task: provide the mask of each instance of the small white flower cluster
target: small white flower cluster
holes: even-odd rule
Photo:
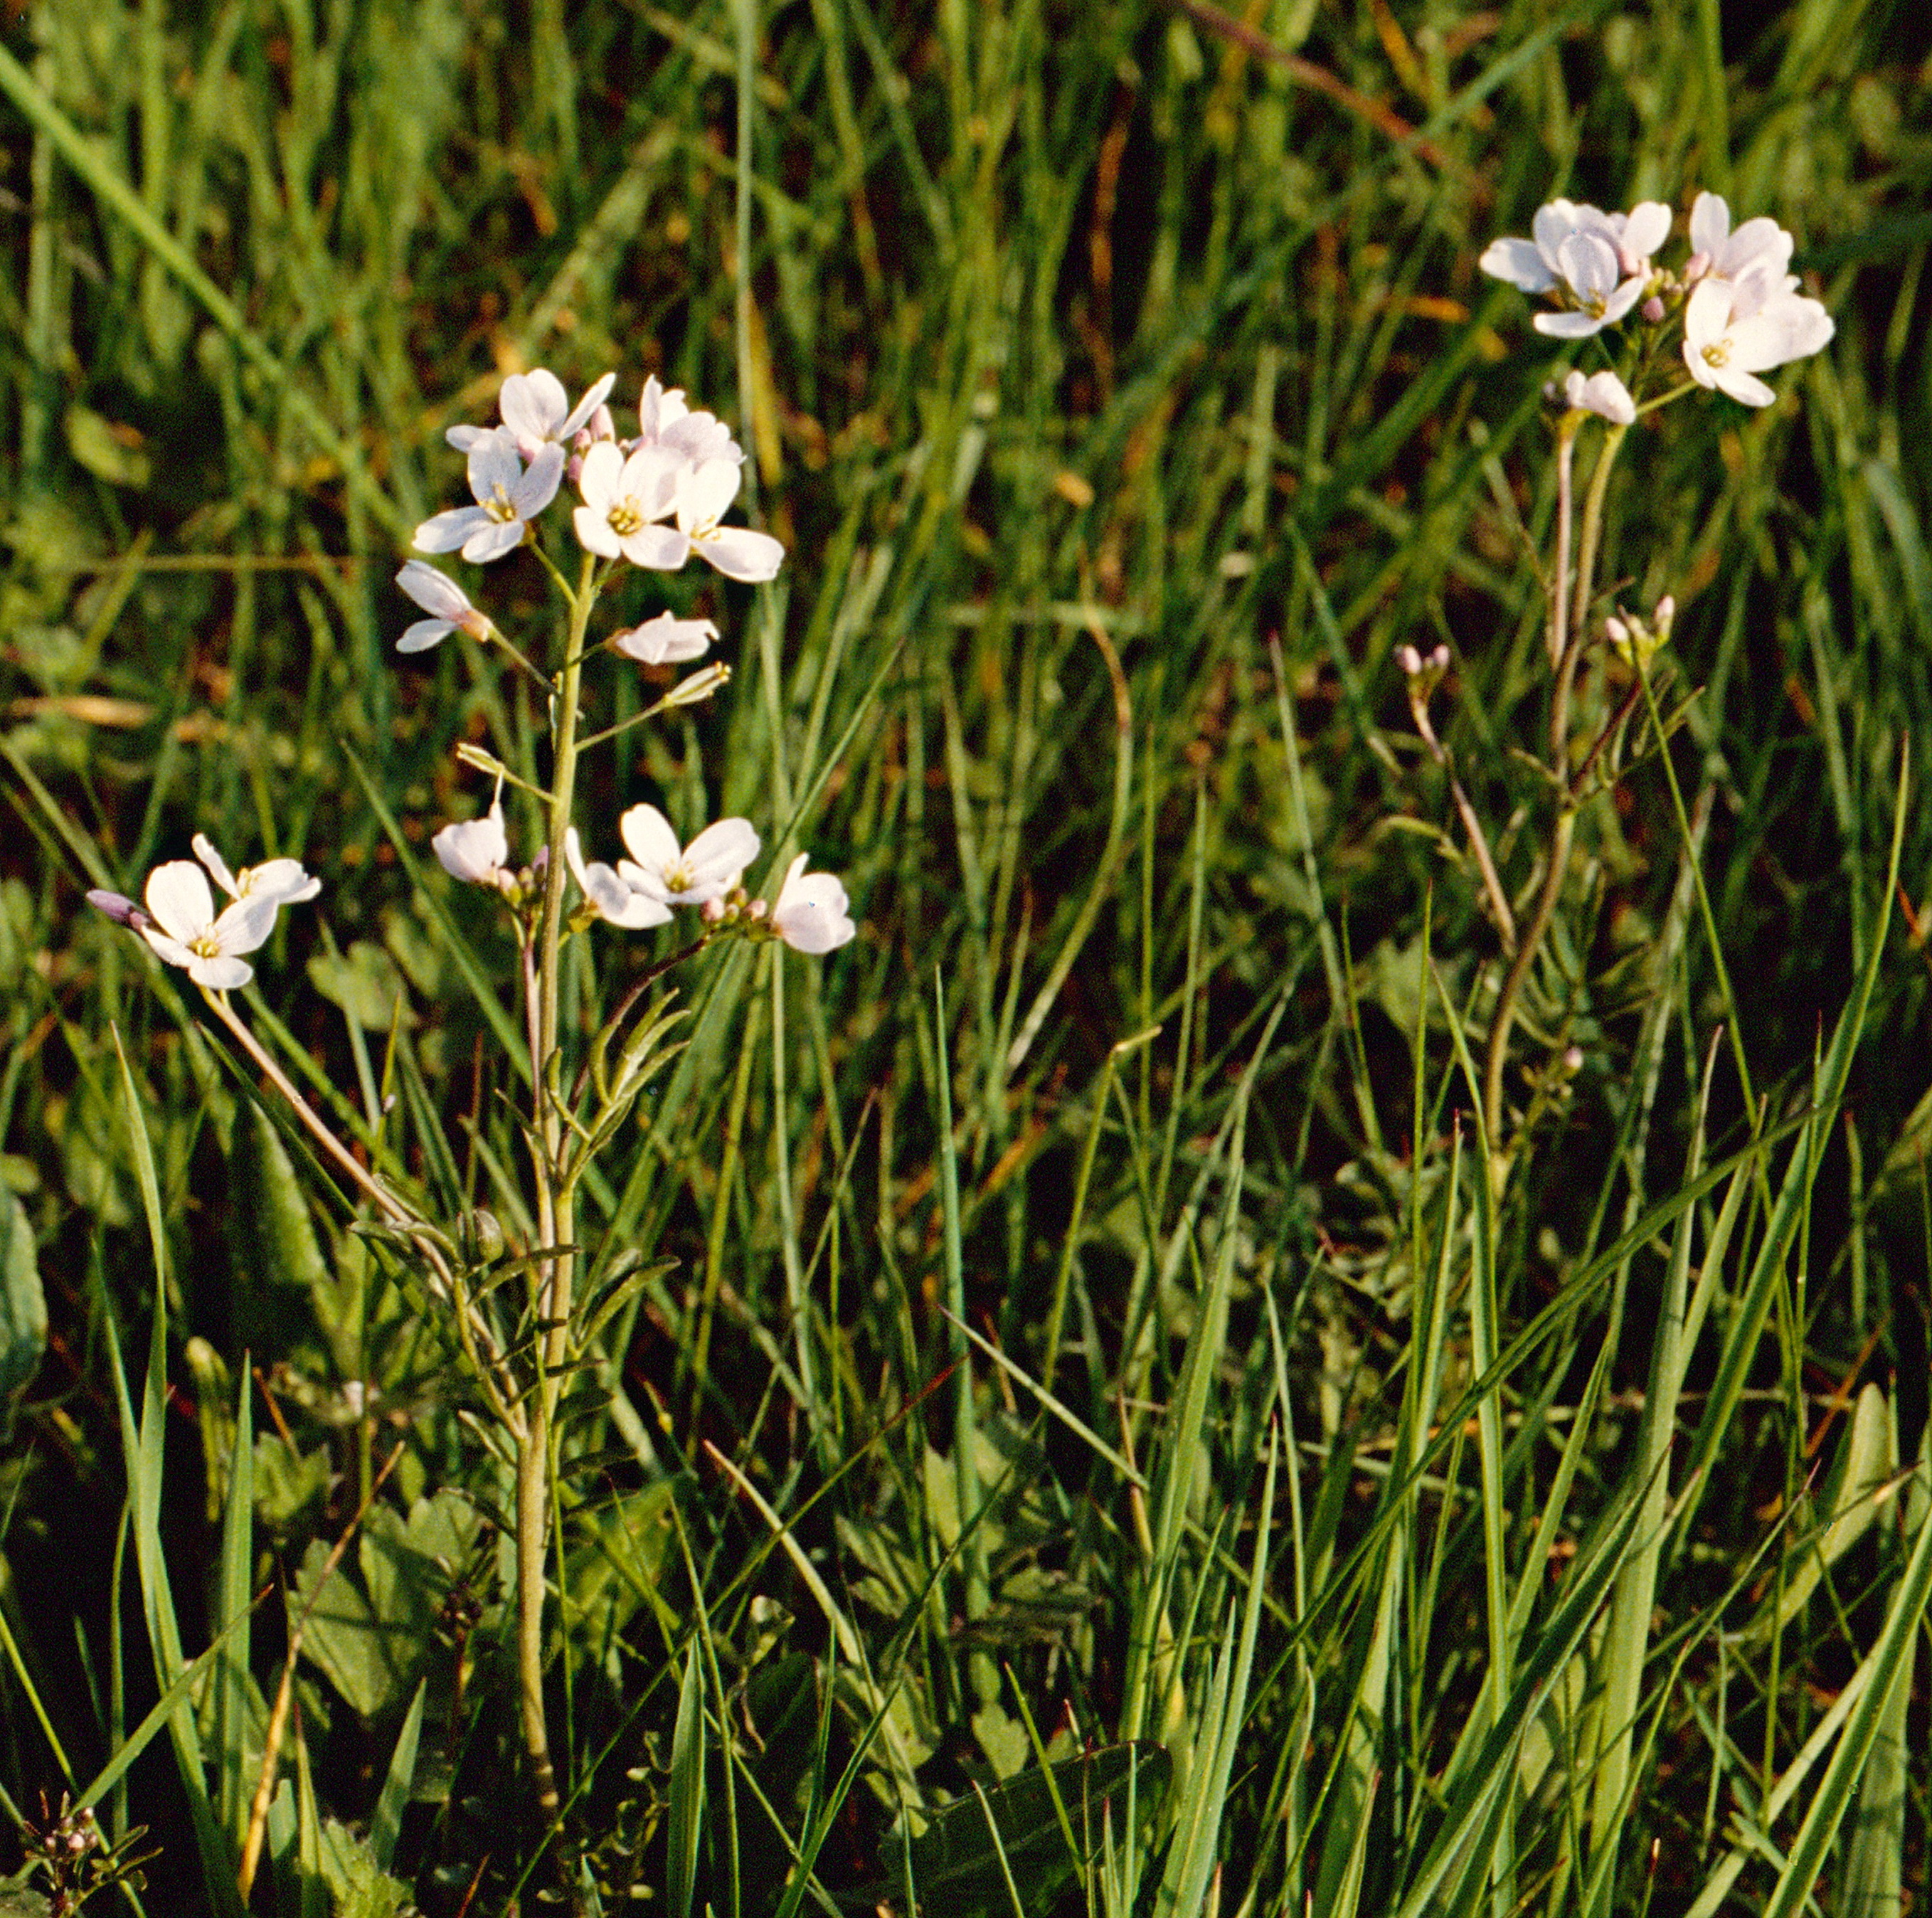
[[[123,896],[105,890],[89,891],[88,902],[119,923],[138,932],[166,963],[186,969],[192,981],[212,991],[230,991],[248,983],[254,970],[239,955],[254,951],[268,941],[281,906],[306,902],[320,893],[320,882],[292,858],[278,858],[233,873],[205,836],[196,835],[190,844],[201,865],[185,860],[166,862],[150,873],[144,892],[146,911]],[[230,896],[230,902],[217,916],[208,875]]]
[[[604,374],[572,409],[562,384],[545,368],[506,378],[500,395],[500,426],[454,426],[446,437],[468,457],[468,481],[476,504],[436,514],[417,527],[412,543],[421,553],[459,551],[465,560],[486,564],[514,550],[569,476],[584,502],[572,515],[577,537],[586,551],[654,570],[677,571],[694,553],[727,577],[753,584],[774,578],[784,557],[782,543],[762,532],[719,524],[739,491],[744,452],[715,415],[688,408],[681,389],[664,390],[654,375],[646,380],[639,400],[638,437],[620,441],[606,400],[616,376]],[[397,579],[403,590],[434,617],[406,630],[398,650],[424,650],[458,627],[481,637],[487,623],[455,584],[421,562],[411,562]],[[630,635],[620,649],[650,663],[695,656],[710,623],[672,620],[668,614]]]
[[[1623,320],[1634,311],[1653,326],[1682,312],[1683,360],[1696,383],[1756,407],[1770,404],[1774,392],[1756,374],[1817,352],[1834,336],[1834,323],[1820,302],[1798,293],[1798,278],[1788,272],[1793,237],[1768,217],[1753,218],[1732,232],[1729,206],[1720,196],[1703,191],[1694,200],[1688,223],[1691,254],[1680,273],[1654,266],[1652,257],[1670,236],[1670,210],[1660,202],[1643,202],[1626,215],[1557,199],[1537,211],[1530,240],[1506,237],[1493,242],[1479,260],[1480,270],[1530,293],[1551,296],[1560,310],[1538,314],[1534,324],[1543,334],[1564,339],[1586,339]],[[1627,426],[1635,419],[1635,403],[1615,373],[1584,377],[1571,371],[1563,389],[1568,405]]]

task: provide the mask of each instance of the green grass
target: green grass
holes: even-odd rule
[[[498,378],[653,371],[731,420],[754,457],[756,511],[790,557],[754,594],[681,575],[674,604],[717,617],[730,689],[591,762],[588,824],[646,797],[683,826],[730,811],[845,875],[859,938],[823,962],[730,950],[680,980],[689,1043],[585,1190],[590,1286],[618,1289],[564,1397],[550,1733],[583,1895],[717,1917],[872,1907],[928,1913],[1504,1914],[1879,1912],[1926,1898],[1932,363],[1923,284],[1932,112],[1912,10],[1849,0],[1795,6],[1750,37],[1712,0],[1648,16],[1516,0],[1494,12],[1265,0],[1240,33],[1211,8],[881,2],[490,8],[468,0],[40,5],[5,29],[0,364],[0,1785],[19,1818],[83,1794],[155,1858],[90,1909],[230,1910],[272,1713],[296,1643],[262,1856],[247,1909],[534,1909],[554,1853],[518,1766],[512,1472],[480,1420],[446,1315],[272,1103],[250,1068],[143,949],[82,905],[207,833],[232,859],[294,852],[326,892],[266,953],[248,1013],[319,1110],[443,1215],[490,1207],[514,1240],[514,1019],[478,1010],[514,956],[476,899],[445,884],[428,834],[482,804],[474,740],[534,779],[544,715],[475,651],[393,652],[409,530],[460,491],[442,428],[491,416]],[[1526,1139],[1498,1195],[1470,1125],[1499,967],[1447,783],[1415,739],[1393,648],[1447,640],[1454,672],[1434,708],[1519,899],[1535,884],[1547,678],[1536,575],[1555,511],[1540,383],[1555,367],[1524,302],[1474,265],[1556,193],[1770,212],[1839,325],[1750,414],[1678,406],[1631,437],[1612,488],[1601,580],[1643,606],[1673,591],[1678,734],[1619,768],[1581,818],[1508,1080]],[[635,941],[574,941],[577,1013],[644,962]],[[490,610],[541,616],[532,562],[494,569]],[[587,724],[621,721],[653,695],[593,674]]]

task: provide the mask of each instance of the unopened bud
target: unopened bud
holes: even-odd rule
[[[91,890],[86,895],[88,902],[118,923],[137,931],[148,922],[147,915],[134,902],[123,896],[104,889]]]
[[[731,670],[728,664],[720,662],[712,664],[676,684],[664,697],[662,703],[665,707],[680,707],[698,704],[709,698],[729,682]]]
[[[1667,638],[1674,621],[1676,607],[1673,596],[1666,595],[1658,601],[1654,611],[1654,623],[1660,638]]]
[[[1613,615],[1606,617],[1605,623],[1606,630],[1610,638],[1618,645],[1627,644],[1630,636],[1628,627],[1622,620]]]
[[[486,749],[469,742],[458,743],[455,749],[456,756],[460,762],[481,771],[500,781],[506,776],[508,770],[502,762]]]
[[[1640,310],[1642,318],[1648,323],[1654,325],[1660,323],[1665,317],[1666,310],[1664,303],[1660,296],[1652,295],[1642,302]]]
[[[1412,678],[1420,674],[1423,669],[1423,662],[1420,654],[1413,645],[1405,643],[1396,649],[1396,663],[1405,675]]]
[[[1704,275],[1710,269],[1711,258],[1708,253],[1697,252],[1692,254],[1685,263],[1683,271],[1683,278],[1687,284],[1694,283]]]

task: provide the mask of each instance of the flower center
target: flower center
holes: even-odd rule
[[[517,519],[519,516],[501,482],[493,485],[491,499],[482,503],[484,509],[491,519],[500,524],[507,524]]]
[[[1709,344],[1702,349],[1702,356],[1709,366],[1720,368],[1726,365],[1730,358],[1730,344],[1726,337]]]
[[[693,882],[692,875],[687,865],[681,863],[666,869],[664,876],[667,889],[673,892],[680,893],[688,889]]]
[[[640,530],[646,523],[644,514],[634,498],[627,497],[613,503],[608,512],[608,522],[612,530],[620,539],[631,536]]]
[[[189,950],[201,958],[211,959],[223,956],[221,949],[211,929],[184,943]]]

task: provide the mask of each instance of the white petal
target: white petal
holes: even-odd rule
[[[468,821],[448,824],[432,837],[432,848],[445,870],[454,878],[469,883],[494,884],[496,875],[508,863],[508,849],[500,803],[494,803],[488,814]]]
[[[150,873],[144,894],[148,911],[165,933],[185,944],[202,936],[208,930],[214,917],[212,894],[202,868],[189,860],[167,861]]]
[[[617,497],[625,458],[614,443],[599,441],[584,454],[578,477],[578,488],[586,507],[602,518],[607,515],[610,506]]]
[[[1662,202],[1651,201],[1640,203],[1629,213],[1621,239],[1622,250],[1646,260],[1662,247],[1669,237],[1672,219],[1671,208]]]
[[[537,368],[528,374],[513,374],[505,379],[500,395],[500,413],[503,425],[518,437],[541,442],[550,438],[562,423],[567,410],[567,398],[560,381],[546,369]]]
[[[734,462],[715,458],[682,470],[677,490],[676,510],[680,528],[688,533],[698,527],[714,524],[734,500],[742,476],[741,469]]]
[[[205,835],[196,833],[191,840],[191,848],[219,887],[232,898],[241,896],[242,890],[227,864]]]
[[[221,953],[227,955],[254,951],[264,944],[273,930],[280,900],[272,895],[239,899],[226,908],[211,929],[211,935]]]
[[[413,623],[405,629],[397,641],[397,650],[404,653],[415,653],[426,650],[434,647],[456,628],[449,621],[441,620],[426,620]]]
[[[196,964],[199,956],[187,946],[161,932],[149,921],[136,928],[152,949],[166,964],[188,968]]]
[[[556,430],[554,437],[561,440],[568,440],[580,430],[606,399],[614,383],[615,372],[608,372],[590,388]]]
[[[622,545],[609,523],[608,509],[584,506],[573,510],[573,526],[580,543],[586,551],[604,557],[614,559],[622,556]]]
[[[1730,211],[1724,197],[1708,191],[1700,191],[1694,202],[1690,217],[1689,236],[1692,252],[1714,257],[1724,247],[1730,232]]]
[[[724,575],[742,582],[755,583],[772,579],[779,570],[785,551],[781,542],[772,536],[749,529],[720,527],[694,542],[700,555]]]
[[[1817,352],[1834,336],[1835,324],[1820,302],[1787,296],[1743,320],[1734,319],[1730,329],[1732,365],[1748,371],[1759,371],[1779,366]]]
[[[688,467],[682,455],[668,448],[656,444],[639,447],[625,460],[617,490],[620,496],[632,501],[646,520],[656,520],[669,515],[679,497],[680,487]]]
[[[1549,337],[1570,339],[1581,339],[1594,336],[1608,323],[1607,320],[1581,311],[1538,314],[1532,322],[1536,330]]]
[[[620,834],[633,859],[650,874],[660,875],[678,864],[683,856],[676,834],[665,816],[655,806],[642,803],[628,809],[620,819]]]
[[[461,548],[462,556],[473,563],[488,563],[512,551],[521,543],[526,528],[520,518],[499,522],[483,516],[486,523],[466,540]]]
[[[1555,284],[1555,278],[1534,242],[1516,238],[1500,238],[1492,242],[1478,260],[1480,270],[1532,294],[1544,292]]]
[[[1715,384],[1719,389],[1742,404],[1756,407],[1770,406],[1776,398],[1774,390],[1748,371],[1734,364],[1713,369]]]
[[[446,428],[445,435],[447,443],[454,448],[466,454],[482,439],[494,429],[459,423]]]
[[[407,561],[396,577],[395,583],[405,594],[425,611],[453,623],[473,608],[461,588],[445,573],[421,560]]]
[[[807,855],[800,854],[794,860],[770,917],[772,927],[779,937],[796,950],[810,954],[822,954],[842,945],[854,936],[856,928],[849,916],[848,898],[842,883],[832,874],[803,875]]]
[[[1558,250],[1558,271],[1580,299],[1606,297],[1616,287],[1618,275],[1618,260],[1611,243],[1598,234],[1578,233],[1565,239]]]
[[[748,819],[733,817],[716,821],[701,831],[686,851],[685,863],[694,881],[692,890],[714,887],[720,893],[729,890],[760,850],[760,837]]]
[[[1685,305],[1684,316],[1684,348],[1692,371],[1707,386],[1712,383],[1698,371],[1704,349],[1723,338],[1730,316],[1731,292],[1726,283],[1707,278],[1694,287]]]
[[[499,486],[508,496],[523,479],[524,469],[514,435],[500,428],[489,433],[472,448],[468,461],[468,479],[479,506],[492,500]]]
[[[559,490],[568,455],[562,445],[554,443],[543,446],[518,483],[508,490],[511,503],[520,518],[528,521],[547,508]]]
[[[621,543],[624,555],[633,565],[656,570],[676,571],[681,568],[689,554],[692,543],[685,534],[672,527],[650,524],[625,536]]]
[[[434,516],[416,528],[412,542],[416,551],[428,553],[445,553],[460,548],[480,528],[494,524],[481,508],[472,506],[448,510]]]
[[[191,954],[186,963],[190,979],[211,990],[225,991],[237,989],[248,983],[253,977],[253,968],[244,960],[230,956],[206,957]]]
[[[270,898],[284,905],[304,902],[316,896],[322,889],[320,878],[309,875],[299,861],[290,857],[277,857],[245,870],[239,876],[240,897],[250,899]]]

